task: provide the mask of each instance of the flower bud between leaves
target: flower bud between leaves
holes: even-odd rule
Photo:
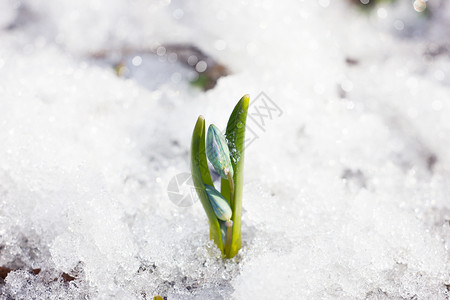
[[[233,176],[233,169],[230,158],[230,154],[228,146],[225,137],[215,125],[211,124],[208,129],[207,138],[206,153],[209,160],[215,169],[219,174],[222,178],[227,179],[227,175],[229,172],[232,178]]]
[[[217,218],[223,221],[230,221],[232,215],[232,211],[230,206],[225,198],[213,187],[209,185],[205,184],[205,189]]]

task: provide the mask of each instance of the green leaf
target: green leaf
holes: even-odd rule
[[[224,251],[219,222],[215,214],[205,190],[205,184],[212,186],[214,186],[209,171],[206,157],[205,146],[205,121],[203,117],[199,116],[192,135],[191,152],[191,169],[192,177],[196,191],[200,199],[209,220],[210,230],[210,239],[213,239],[215,243],[223,254]]]
[[[231,162],[234,170],[234,174],[233,178],[234,182],[234,202],[231,203],[233,227],[232,240],[230,252],[225,254],[228,258],[232,258],[237,254],[241,247],[241,224],[242,202],[243,180],[245,137],[245,129],[250,96],[245,94],[236,105],[229,119],[225,135],[226,136],[231,157]],[[230,203],[230,188],[227,179],[221,179],[221,193]]]

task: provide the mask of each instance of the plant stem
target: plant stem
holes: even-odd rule
[[[227,225],[226,240],[225,249],[225,253],[226,257],[229,257],[230,255],[231,246],[232,242],[233,223],[234,222],[230,221],[232,223]],[[230,188],[230,206],[233,207],[234,201],[234,182],[233,178],[230,173],[231,172],[226,172]]]
[[[227,176],[230,188],[230,206],[233,207],[234,199],[234,182],[233,178],[230,173],[231,172],[227,172]]]
[[[226,258],[227,257],[229,257],[230,252],[231,248],[232,238],[232,234],[233,222],[230,220],[228,224],[226,222],[227,230],[226,235],[226,239],[225,250],[224,250]]]

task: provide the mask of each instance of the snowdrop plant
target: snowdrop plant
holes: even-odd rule
[[[224,257],[231,258],[237,254],[241,247],[241,223],[244,153],[245,127],[249,102],[249,95],[244,95],[236,105],[229,119],[224,136],[215,125],[210,125],[206,135],[205,128],[205,118],[199,116],[193,132],[191,147],[191,169],[193,181],[198,195],[209,220],[210,230],[210,237],[221,251]],[[221,177],[220,193],[215,187],[208,167],[207,158]]]

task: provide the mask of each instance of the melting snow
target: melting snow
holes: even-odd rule
[[[449,299],[450,190],[450,53],[449,49],[450,7],[445,1],[428,1],[431,15],[417,14],[409,0],[383,4],[366,13],[342,1],[245,1],[230,3],[201,0],[197,2],[129,0],[100,1],[38,0],[2,0],[0,10],[0,267],[14,268],[0,285],[0,294],[7,299],[151,299],[158,294],[173,299]],[[248,122],[243,209],[243,249],[234,260],[222,261],[215,246],[208,241],[208,222],[199,202],[185,208],[170,202],[166,187],[176,175],[188,172],[190,139],[197,116],[201,114],[222,129],[236,102],[247,92],[252,96]],[[188,84],[197,74],[165,51],[164,44],[196,46],[231,70],[231,75],[221,78],[214,89],[204,93]],[[191,54],[186,62],[201,72],[209,63]],[[126,76],[117,76],[119,66],[127,69]],[[65,282],[63,273],[77,278]],[[33,269],[42,269],[37,275],[28,272]]]

